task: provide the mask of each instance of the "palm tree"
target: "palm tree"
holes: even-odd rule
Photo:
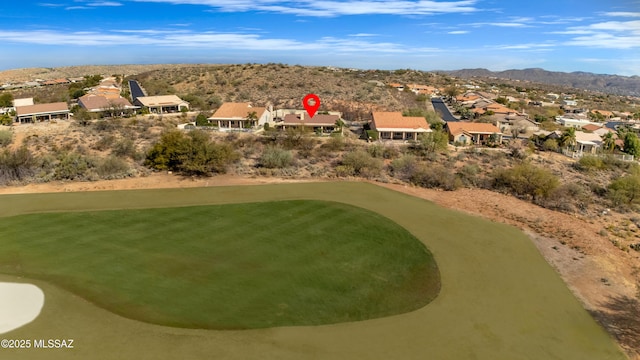
[[[563,133],[560,138],[560,145],[569,149],[569,148],[573,149],[576,145],[576,141],[575,128],[567,128]]]
[[[613,132],[607,132],[603,137],[603,148],[606,152],[610,152],[612,153],[615,147],[615,138]]]
[[[340,118],[336,120],[335,125],[339,130],[341,134],[342,136],[343,134],[343,128],[345,125],[344,121]]]
[[[245,127],[248,128],[253,127],[255,122],[258,120],[257,112],[253,111],[251,112],[249,112],[246,118],[247,121]]]

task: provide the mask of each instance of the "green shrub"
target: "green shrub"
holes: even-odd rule
[[[11,131],[1,130],[0,133],[0,147],[2,147],[7,146],[11,144],[13,140],[13,134]]]
[[[410,182],[416,185],[427,188],[440,188],[444,190],[451,191],[458,189],[462,186],[462,181],[449,169],[441,165],[428,166],[423,164],[417,167],[411,177]]]
[[[407,181],[412,177],[418,165],[418,162],[415,156],[410,154],[406,154],[397,159],[396,159],[391,162],[390,169],[393,176],[399,179]]]
[[[116,142],[113,146],[112,154],[119,157],[128,157],[135,160],[137,151],[134,142],[130,139],[123,139]]]
[[[608,196],[614,205],[628,205],[640,203],[640,174],[636,173],[620,177],[613,181],[611,183],[608,187]]]
[[[379,138],[379,134],[377,131],[368,129],[370,130],[368,130],[365,131],[367,138],[367,139],[374,140],[378,140]]]
[[[0,153],[0,183],[5,184],[12,181],[21,181],[27,179],[36,174],[38,167],[38,159],[24,146],[14,151],[6,149]]]
[[[158,142],[154,144],[147,154],[145,165],[158,170],[170,170],[179,172],[186,175],[204,175],[209,176],[214,173],[225,173],[229,165],[238,159],[238,155],[228,143],[218,144],[212,141],[206,132],[199,130],[193,131],[187,136],[182,132],[178,130],[171,130],[163,134]]]
[[[443,131],[436,130],[428,133],[419,134],[418,140],[414,145],[413,143],[412,149],[419,155],[424,156],[438,152],[446,152],[448,148],[448,142],[449,138],[447,133]]]
[[[550,151],[557,152],[559,147],[557,140],[553,139],[548,139],[544,141],[542,145],[542,149],[546,151]]]
[[[260,165],[267,168],[283,168],[291,166],[293,162],[293,155],[290,151],[274,146],[267,146],[267,147],[262,154],[259,161]]]
[[[125,175],[129,171],[129,167],[126,161],[122,159],[115,156],[109,156],[101,161],[96,168],[96,172],[100,177],[107,178],[114,178],[119,177]]]
[[[601,158],[594,156],[589,155],[581,157],[578,161],[574,163],[574,167],[575,167],[579,170],[584,171],[601,170],[606,168],[604,161]]]
[[[87,178],[90,170],[96,166],[93,160],[85,156],[75,153],[66,153],[59,156],[58,162],[55,166],[54,178],[57,180],[83,180]]]
[[[353,168],[355,175],[359,175],[367,177],[372,177],[378,174],[382,168],[382,162],[380,159],[376,159],[372,157],[366,151],[362,150],[356,150],[358,151],[348,152],[342,157],[341,164],[349,167]]]
[[[102,151],[106,150],[112,146],[115,141],[115,136],[111,135],[112,134],[108,134],[106,135],[101,137],[94,145],[94,149],[99,150],[97,151]]]
[[[384,153],[384,147],[381,143],[376,143],[367,147],[367,151],[372,157],[377,158],[382,158]]]
[[[481,169],[479,165],[475,164],[467,164],[458,170],[457,175],[460,179],[463,185],[469,187],[475,187],[480,186],[481,181],[480,177]]]
[[[353,167],[345,165],[337,165],[335,169],[336,175],[339,177],[346,177],[355,175],[355,171]]]
[[[332,151],[340,151],[344,150],[345,146],[346,146],[344,138],[341,136],[331,136],[322,146],[322,148],[325,149]]]
[[[493,176],[493,187],[500,189],[506,189],[518,196],[526,196],[530,197],[535,201],[541,198],[546,198],[550,196],[555,189],[559,186],[559,179],[549,171],[545,169],[534,166],[526,162],[509,169],[499,169],[494,171]]]

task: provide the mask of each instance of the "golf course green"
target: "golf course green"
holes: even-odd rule
[[[398,314],[418,309],[434,299],[439,290],[439,274],[432,256],[421,242],[395,223],[373,212],[345,204],[299,200],[287,201],[132,210],[44,213],[0,218],[0,236],[3,240],[3,251],[0,255],[0,272],[49,281],[115,313],[134,319],[170,326],[215,329],[242,329],[297,325],[313,325],[355,321]]]
[[[528,238],[518,229],[442,208],[430,202],[366,183],[348,182],[326,182],[180,189],[10,195],[0,195],[0,256],[0,281],[33,283],[45,292],[45,304],[39,317],[31,323],[1,336],[13,339],[74,339],[75,349],[0,349],[0,358],[17,359],[397,359],[626,359],[612,339],[583,308]],[[58,233],[112,233],[118,230],[90,226],[93,215],[130,214],[117,221],[127,222],[128,217],[175,214],[180,206],[187,212],[214,211],[216,205],[274,206],[281,202],[290,208],[312,206],[330,213],[342,208],[348,214],[361,212],[398,236],[384,239],[402,243],[401,248],[414,248],[419,255],[416,264],[424,264],[431,253],[440,275],[440,291],[435,298],[433,292],[425,291],[421,307],[408,296],[414,310],[387,316],[381,312],[362,321],[324,320],[325,325],[275,326],[245,323],[234,329],[230,324],[240,318],[214,320],[218,325],[197,329],[186,328],[206,319],[186,316],[196,310],[182,310],[160,315],[150,310],[150,317],[159,316],[151,323],[125,312],[146,313],[152,302],[143,303],[137,287],[149,282],[145,274],[176,289],[171,291],[186,293],[207,279],[197,277],[187,263],[166,268],[163,273],[153,270],[170,253],[176,257],[205,257],[206,253],[193,239],[183,238],[184,247],[169,243],[161,245],[161,253],[149,240],[134,247],[112,238],[114,250],[103,244],[95,254],[75,247],[98,248],[87,238],[52,240]],[[114,287],[118,288],[115,302],[141,305],[136,309],[109,309],[113,306],[97,300],[99,296],[108,297]],[[312,249],[308,258],[300,259],[294,266],[315,266],[320,257]],[[115,256],[134,265],[123,268],[108,266],[110,257]],[[355,248],[344,252],[357,258],[369,255],[369,249]],[[329,221],[332,231],[341,233],[349,221]],[[153,292],[149,296],[155,304],[176,301]],[[20,222],[23,232],[37,234],[38,240],[17,233],[11,222]],[[266,222],[276,230],[284,224],[268,213]],[[245,223],[236,230],[260,233],[263,229]],[[424,274],[425,270],[408,266],[398,274]],[[403,254],[387,249],[386,263]],[[158,225],[154,237],[164,239],[163,225]],[[402,269],[392,265],[372,262],[369,266]],[[247,272],[256,263],[242,259]],[[101,269],[110,269],[114,274],[96,275]],[[183,326],[165,326],[180,318]],[[381,298],[391,302],[403,300],[390,298],[385,293]],[[91,234],[92,242],[99,242],[100,234]],[[372,223],[368,222],[357,226],[371,229]],[[96,278],[103,283],[92,290]],[[134,222],[129,226],[135,230],[140,224]],[[64,240],[76,243],[62,246]],[[18,237],[28,244],[17,244]],[[263,239],[273,241],[271,233]],[[226,254],[235,254],[231,246]],[[180,231],[196,231],[186,227]]]

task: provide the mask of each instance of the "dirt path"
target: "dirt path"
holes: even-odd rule
[[[640,253],[633,251],[625,252],[616,247],[598,232],[617,215],[606,215],[593,219],[587,219],[546,209],[513,197],[479,189],[464,189],[451,192],[420,188],[404,185],[375,183],[381,186],[432,201],[442,206],[518,227],[528,234],[543,256],[558,272],[576,296],[583,304],[621,344],[636,359],[640,359],[640,306],[636,298],[640,264]],[[306,180],[286,180],[275,178],[253,178],[225,175],[208,178],[185,178],[168,174],[154,174],[146,177],[88,182],[57,182],[0,188],[0,194],[18,194],[52,192],[87,191],[138,189],[177,188],[300,182]]]

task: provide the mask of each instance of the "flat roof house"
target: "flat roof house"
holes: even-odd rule
[[[249,103],[223,103],[221,107],[210,117],[208,119],[209,122],[217,125],[220,130],[243,129],[247,129],[256,127],[272,121],[271,112],[263,107],[254,107]],[[255,117],[249,116],[253,113],[255,113]]]
[[[322,133],[330,133],[336,131],[336,123],[340,118],[338,115],[318,114],[312,117],[308,117],[305,113],[300,114],[289,114],[285,115],[282,122],[277,123],[277,128],[285,129],[288,127],[308,127],[313,129],[314,131]]]
[[[24,123],[44,121],[49,121],[57,119],[61,119],[68,120],[70,111],[66,102],[56,102],[58,103],[36,104],[38,105],[16,106],[16,122]]]
[[[148,108],[151,113],[155,113],[159,114],[181,112],[183,108],[189,109],[189,104],[175,95],[162,95],[158,96],[151,96],[137,97],[134,101],[134,105]]]
[[[14,99],[13,102],[13,106],[15,107],[24,106],[35,105],[34,100],[31,96],[31,98],[26,98]]]
[[[373,119],[371,125],[372,130],[375,130],[378,134],[378,138],[382,140],[417,140],[419,134],[424,133],[432,132],[429,125],[424,117],[405,117],[399,112],[373,112],[372,115]]]
[[[466,144],[486,144],[492,141],[496,143],[502,143],[502,133],[494,124],[484,123],[460,122],[446,122],[445,128],[449,135],[449,141],[455,143]],[[491,136],[495,136],[494,140]]]

